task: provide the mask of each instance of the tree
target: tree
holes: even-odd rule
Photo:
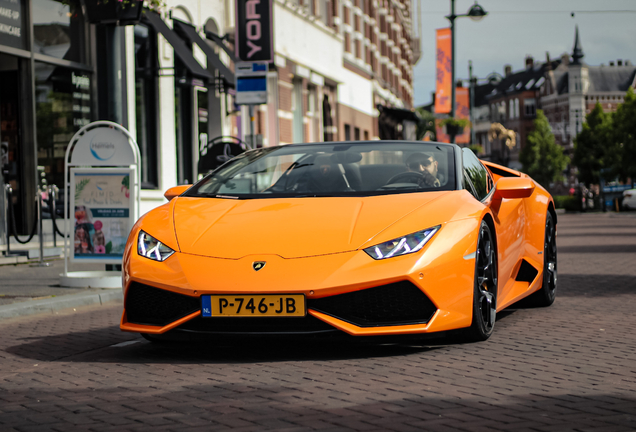
[[[550,183],[562,179],[562,173],[570,159],[563,153],[563,149],[556,143],[548,121],[542,110],[537,110],[537,117],[534,123],[534,129],[528,136],[527,142],[520,154],[520,160],[523,165],[523,170],[535,180],[543,186],[547,188]]]
[[[609,179],[616,177],[619,173],[620,165],[620,155],[621,151],[616,142],[615,136],[613,117],[612,113],[605,113],[598,102],[593,110],[586,116],[586,121],[582,126],[582,130],[574,139],[575,147],[573,162],[579,172],[579,180],[587,184],[599,184],[602,171],[604,178]]]
[[[433,137],[432,140],[435,140],[436,133],[435,128],[435,119],[433,114],[429,111],[425,110],[421,108],[417,108],[417,110],[420,115],[421,119],[417,125],[416,137],[418,141],[423,139],[427,131],[431,133],[429,135]]]
[[[620,166],[620,174],[623,179],[630,177],[633,181],[636,177],[636,94],[631,86],[627,92],[624,99],[624,103],[619,105],[614,115],[614,135],[615,149],[621,155]]]

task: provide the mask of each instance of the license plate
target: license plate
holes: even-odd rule
[[[306,314],[305,295],[301,294],[282,294],[278,295],[202,295],[202,317],[304,317]]]

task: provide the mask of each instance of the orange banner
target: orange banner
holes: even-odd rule
[[[451,32],[450,28],[436,29],[436,41],[437,45],[436,64],[436,82],[435,105],[435,114],[451,112],[451,91],[452,87],[451,78]]]
[[[456,118],[461,119],[470,119],[469,104],[469,89],[465,87],[456,87]],[[470,127],[465,127],[463,134],[456,137],[456,144],[470,144],[471,135],[470,131]]]
[[[469,114],[469,89],[464,87],[456,87],[456,118],[461,119],[469,119],[470,115]],[[440,125],[442,119],[436,119],[436,137],[438,142],[450,142],[450,136],[445,133],[445,127]],[[465,127],[463,133],[460,135],[456,136],[455,142],[458,144],[470,144],[471,136],[470,127]],[[450,96],[449,98],[449,107],[450,105]]]

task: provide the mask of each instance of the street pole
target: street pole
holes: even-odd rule
[[[455,85],[455,24],[454,24],[456,16],[455,15],[455,0],[451,0],[451,13],[449,17],[451,32],[451,87],[451,106],[450,117],[455,117],[456,92]]]
[[[476,144],[476,134],[474,126],[474,114],[473,116],[474,98],[475,84],[473,80],[472,67],[472,60],[469,60],[469,87],[470,91],[469,98],[469,118],[471,125],[470,124],[471,132],[471,144]]]
[[[449,17],[451,32],[451,106],[450,117],[453,118],[455,117],[456,105],[455,62],[455,17],[456,19],[455,10],[455,0],[451,0],[451,13]],[[454,133],[450,133],[450,142],[455,144],[456,137]]]
[[[250,127],[250,143],[251,149],[255,149],[256,147],[254,131],[254,105],[250,104],[249,107]]]

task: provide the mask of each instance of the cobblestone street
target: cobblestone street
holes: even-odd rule
[[[499,313],[494,335],[487,342],[467,344],[446,341],[431,345],[393,344],[376,345],[326,342],[254,342],[159,345],[118,329],[121,305],[87,306],[63,312],[0,320],[0,431],[80,430],[235,431],[352,431],[635,431],[636,423],[636,214],[558,215],[559,275],[557,301],[549,308],[520,307]]]

